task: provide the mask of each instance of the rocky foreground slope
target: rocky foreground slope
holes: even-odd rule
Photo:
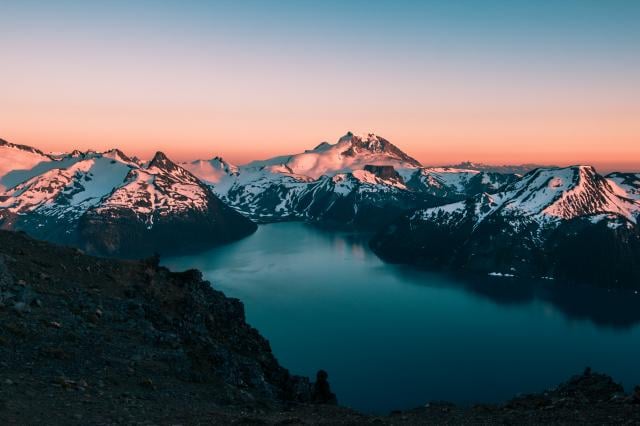
[[[365,415],[330,403],[332,398],[322,374],[314,385],[307,379],[289,374],[275,359],[266,340],[245,321],[242,303],[210,288],[197,271],[173,273],[157,265],[155,261],[123,261],[93,258],[75,250],[33,240],[22,234],[0,230],[0,424],[143,424],[561,424],[637,424],[640,420],[640,400],[624,393],[622,387],[606,376],[587,371],[555,389],[540,394],[522,396],[500,405],[479,405],[465,408],[446,403],[430,403],[418,409],[381,416]],[[371,386],[385,386],[372,378]]]

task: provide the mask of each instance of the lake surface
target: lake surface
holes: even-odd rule
[[[556,385],[588,366],[611,375],[629,389],[640,381],[640,295],[577,287],[567,288],[552,282],[545,285],[527,283],[505,278],[484,278],[464,279],[383,263],[368,248],[366,238],[351,234],[323,231],[301,223],[281,223],[260,226],[255,234],[238,242],[195,255],[163,259],[163,264],[175,270],[199,268],[216,288],[244,302],[248,319],[270,342],[278,361],[293,373],[313,377],[319,368],[328,370],[330,383],[341,404],[365,411],[380,413],[419,406],[431,400],[446,400],[464,404],[503,401],[519,393],[536,392]]]

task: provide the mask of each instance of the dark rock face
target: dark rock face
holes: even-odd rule
[[[396,181],[402,183],[404,183],[401,177],[395,170],[393,166],[366,165],[365,164],[364,170],[369,172],[382,179]]]
[[[349,148],[341,153],[346,156],[355,156],[359,150],[365,150],[374,153],[385,153],[402,160],[416,167],[421,167],[420,162],[406,154],[400,149],[384,138],[371,134],[365,139],[355,135],[351,132],[348,133],[340,139],[343,140],[348,139],[352,145]]]
[[[603,221],[594,225],[587,219],[578,218],[564,224],[551,235],[545,247],[545,251],[548,255],[547,260],[547,266],[559,279],[572,282],[587,282],[606,287],[623,288],[640,288],[640,229],[636,226],[624,225],[618,227],[619,221]]]

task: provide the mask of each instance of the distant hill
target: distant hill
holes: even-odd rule
[[[465,161],[455,165],[441,166],[444,168],[452,168],[465,169],[489,172],[523,175],[537,168],[552,168],[558,166],[550,165],[543,165],[531,163],[508,165],[493,165],[481,163],[476,163],[468,161]]]

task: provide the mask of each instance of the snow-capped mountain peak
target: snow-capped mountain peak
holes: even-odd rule
[[[387,140],[372,133],[361,136],[349,132],[333,144],[323,142],[315,148],[298,154],[279,156],[266,160],[250,162],[245,168],[263,169],[267,167],[281,166],[274,170],[281,170],[296,175],[305,176],[313,179],[317,179],[324,175],[331,176],[340,173],[347,173],[363,169],[365,165],[386,165],[393,166],[397,169],[402,168],[415,168],[420,167],[420,163]]]
[[[149,163],[146,168],[146,172],[156,175],[161,174],[166,174],[171,176],[175,179],[182,182],[187,182],[191,184],[201,184],[200,180],[186,169],[178,165],[172,161],[162,152],[157,152]]]
[[[222,157],[217,156],[209,160],[196,160],[186,163],[181,163],[179,165],[195,175],[205,183],[214,185],[219,183],[226,178],[238,176],[240,172],[238,166],[232,164],[224,160]]]
[[[373,133],[369,133],[365,135],[356,135],[349,131],[347,134],[340,138],[337,145],[342,145],[347,149],[343,151],[343,155],[351,156],[355,156],[363,154],[383,154],[388,156],[392,159],[401,160],[415,167],[420,167],[421,165],[418,161],[411,157],[387,140]]]
[[[115,148],[110,150],[103,153],[101,154],[106,158],[110,158],[110,159],[124,163],[131,164],[136,164],[136,162],[119,149]]]
[[[170,160],[162,151],[157,151],[154,156],[150,162],[148,168],[156,167],[165,170],[171,170],[178,166]]]

